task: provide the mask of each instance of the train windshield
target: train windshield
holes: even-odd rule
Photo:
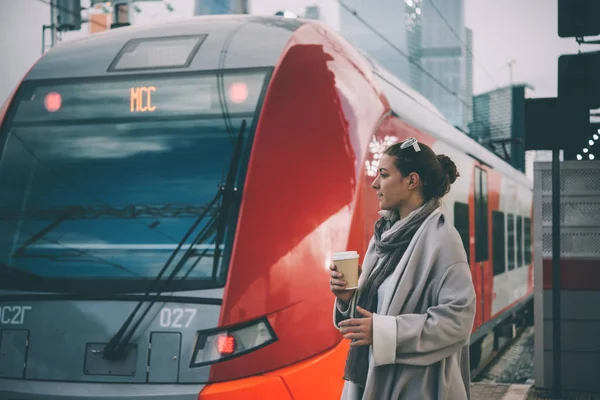
[[[216,218],[223,203],[216,200],[232,165],[236,166],[235,187],[242,188],[256,118],[268,71],[251,71],[219,74],[160,76],[61,82],[44,82],[25,85],[20,92],[1,135],[0,172],[0,289],[66,292],[95,290],[99,291],[136,292],[147,290],[171,257],[171,265],[161,279],[166,279],[179,264],[179,270],[165,290],[188,290],[223,286],[236,217],[228,218],[215,263]],[[240,138],[240,159],[232,164],[234,150]]]

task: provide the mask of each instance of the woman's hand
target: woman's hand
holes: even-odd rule
[[[342,321],[338,324],[341,328],[340,331],[345,339],[349,339],[354,340],[349,344],[352,346],[356,346],[371,345],[373,342],[373,314],[358,306],[357,305],[357,310],[364,318],[349,319]]]
[[[332,263],[329,268],[330,268],[330,289],[335,296],[347,306],[354,293],[356,289],[346,290],[347,283],[344,279],[344,275],[342,273],[338,272],[336,266]]]

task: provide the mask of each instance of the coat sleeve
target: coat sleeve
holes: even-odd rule
[[[336,329],[339,329],[339,323],[344,320],[351,318],[354,318],[354,311],[356,307],[355,303],[356,301],[356,290],[348,305],[346,306],[340,301],[336,298],[333,309],[333,323]]]
[[[430,307],[425,314],[404,314],[397,316],[391,316],[373,315],[373,357],[375,366],[390,364],[407,364],[425,366],[433,364],[446,358],[468,344],[474,320],[476,305],[476,297],[468,264],[462,261],[454,264],[447,268],[440,280],[437,291],[437,305]],[[395,354],[389,349],[396,349]]]

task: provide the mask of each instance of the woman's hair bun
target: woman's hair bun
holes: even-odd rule
[[[457,168],[454,162],[447,156],[443,154],[438,154],[436,157],[442,169],[443,173],[447,174],[450,185],[455,182],[459,175]]]

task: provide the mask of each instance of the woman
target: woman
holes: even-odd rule
[[[388,148],[380,160],[378,174],[372,185],[376,192],[382,210],[364,260],[357,290],[345,290],[346,283],[342,274],[337,272],[333,264],[330,268],[330,288],[337,298],[334,307],[334,323],[346,339],[352,340],[346,363],[342,400],[380,400],[393,399],[428,400],[466,400],[470,398],[469,340],[477,302],[465,251],[458,233],[446,220],[439,207],[441,198],[447,193],[459,174],[454,163],[445,155],[437,155],[426,145],[412,138]]]

